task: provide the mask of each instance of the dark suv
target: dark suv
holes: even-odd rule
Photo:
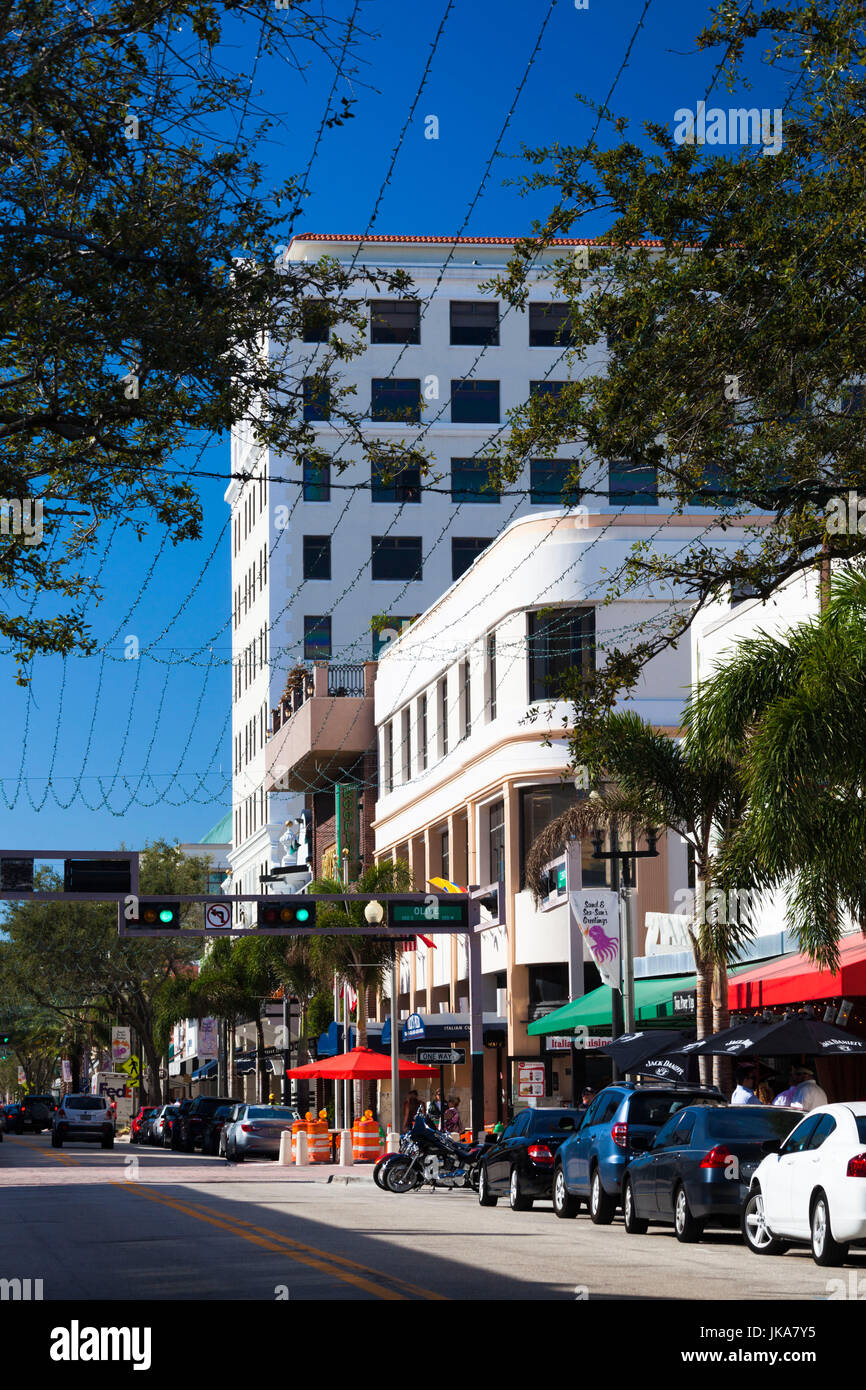
[[[558,1217],[574,1217],[583,1201],[587,1201],[592,1221],[597,1224],[610,1224],[621,1199],[623,1181],[627,1165],[637,1152],[644,1152],[660,1129],[674,1113],[690,1105],[726,1105],[725,1099],[716,1088],[696,1086],[673,1087],[665,1084],[618,1082],[603,1089],[591,1103],[578,1130],[563,1143],[557,1152],[553,1180],[554,1209]]]
[[[171,1147],[190,1152],[201,1146],[217,1110],[224,1106],[233,1106],[241,1103],[240,1099],[225,1097],[204,1097],[200,1096],[191,1101],[186,1109],[187,1102],[182,1102],[179,1113],[174,1117],[171,1134]]]
[[[27,1095],[18,1103],[16,1115],[10,1116],[9,1127],[19,1134],[23,1133],[25,1129],[31,1129],[33,1133],[38,1134],[44,1129],[50,1129],[57,1108],[53,1095]]]

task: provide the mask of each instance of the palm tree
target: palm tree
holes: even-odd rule
[[[786,891],[788,917],[803,950],[821,967],[838,968],[838,944],[846,914],[866,930],[866,800],[863,793],[866,782],[866,571],[848,568],[834,576],[829,603],[818,617],[777,637],[764,634],[741,642],[719,670],[699,686],[687,716],[707,756],[737,761],[749,808],[726,850],[726,873]]]
[[[611,713],[588,729],[579,728],[572,734],[572,757],[597,779],[603,772],[615,786],[579,802],[554,821],[533,844],[527,857],[527,875],[537,899],[543,894],[542,867],[564,849],[567,839],[584,839],[601,825],[616,829],[621,839],[647,827],[664,828],[681,836],[693,852],[695,876],[695,907],[690,931],[696,963],[696,1026],[699,1039],[728,1025],[727,965],[749,932],[748,922],[729,919],[730,913],[707,911],[713,891],[727,889],[719,846],[725,847],[746,806],[734,764],[724,751],[710,756],[690,731],[677,740],[661,732],[632,711]],[[715,1069],[717,1084],[726,1085],[724,1058],[717,1058]],[[700,1058],[702,1080],[710,1080],[710,1058]]]

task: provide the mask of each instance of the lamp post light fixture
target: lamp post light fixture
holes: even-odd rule
[[[399,979],[397,941],[392,944],[390,1017],[391,1025],[391,1127],[393,1132],[399,1133],[401,1123],[399,1073],[399,1018],[398,999]],[[365,920],[372,926],[380,925],[385,917],[385,910],[380,902],[374,900],[367,903],[364,910]]]

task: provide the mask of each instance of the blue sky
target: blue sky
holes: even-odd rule
[[[88,611],[92,632],[106,655],[69,658],[37,658],[29,692],[15,686],[11,661],[3,669],[4,738],[0,760],[0,844],[10,848],[111,848],[157,838],[196,840],[230,807],[230,587],[224,483],[203,481],[204,531],[201,541],[172,548],[157,531],[139,544],[132,535],[108,531],[87,570],[101,575],[105,598]],[[355,118],[344,127],[325,132],[310,175],[310,196],[295,231],[452,235],[461,230],[538,37],[549,0],[453,0],[416,113],[402,143],[389,185],[382,185],[448,0],[365,0],[360,10],[363,27],[379,36],[363,41]],[[602,101],[616,76],[646,0],[589,0],[588,10],[557,0],[501,146],[505,156],[518,156],[521,144],[580,143],[595,119],[575,93]],[[631,120],[634,139],[646,119],[672,124],[677,107],[694,107],[706,92],[719,52],[698,53],[693,40],[705,17],[704,5],[652,0],[610,105]],[[283,118],[262,154],[274,181],[307,167],[331,78],[331,72],[317,59],[302,78],[273,60],[255,70],[259,106]],[[522,171],[519,158],[497,158],[464,230],[469,235],[521,235],[547,204],[502,184]],[[718,105],[779,106],[779,78],[754,64],[752,90],[742,102],[717,87]],[[201,468],[228,471],[228,442],[216,442],[202,454]],[[124,642],[133,635],[144,652],[137,661],[124,659]],[[425,139],[425,117],[438,117],[439,140]],[[348,16],[354,0],[332,0],[330,13]],[[180,453],[178,467],[196,466],[194,453]],[[252,55],[240,44],[236,62],[249,65]],[[586,235],[604,230],[587,224]]]

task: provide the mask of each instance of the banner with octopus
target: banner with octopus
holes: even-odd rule
[[[570,910],[576,920],[589,952],[600,973],[603,983],[618,990],[621,983],[621,950],[619,900],[617,893],[608,889],[582,889],[569,892]]]

